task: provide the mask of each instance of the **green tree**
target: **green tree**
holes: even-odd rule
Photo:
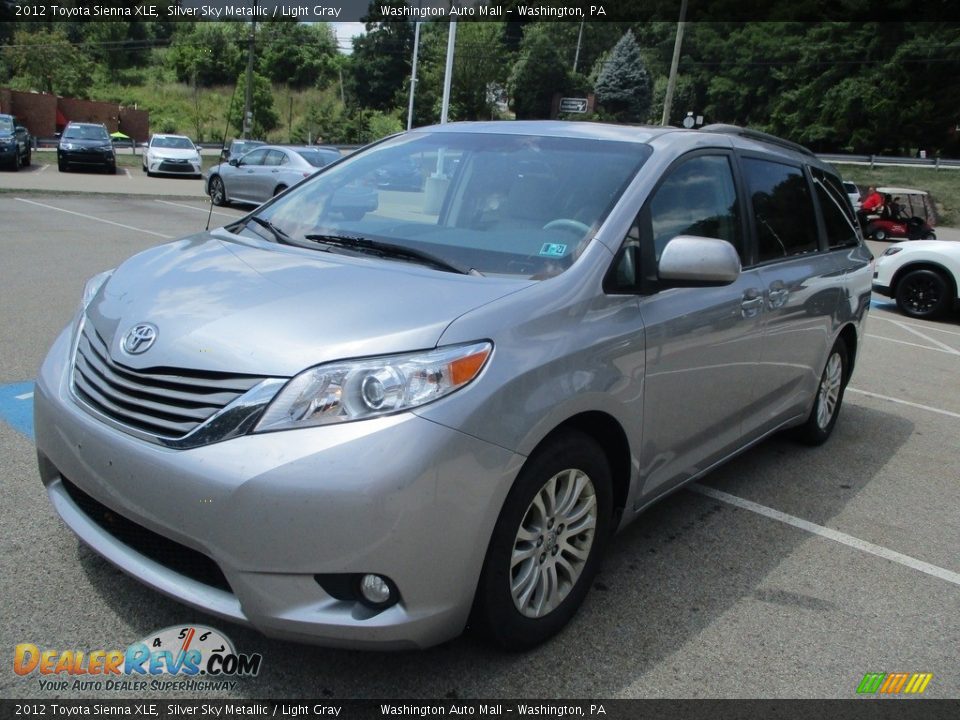
[[[597,100],[606,112],[610,114],[617,120],[627,122],[644,122],[648,120],[651,104],[651,80],[632,31],[628,30],[620,39],[606,58],[602,68],[597,77],[595,89]]]
[[[364,18],[367,30],[366,34],[354,38],[348,76],[348,85],[351,101],[360,107],[388,111],[397,107],[396,97],[410,76],[414,30],[413,23],[389,21],[380,13],[380,6],[405,6],[404,0],[389,0],[371,8],[371,13]]]
[[[504,24],[496,22],[474,22],[458,24],[451,91],[451,102],[457,109],[456,120],[486,120],[494,118],[494,98],[492,93],[497,87],[504,86],[508,78],[510,57],[504,43]]]
[[[174,71],[178,80],[187,83],[195,82],[202,87],[229,84],[246,65],[246,53],[249,25],[244,23],[222,22],[200,22],[187,25],[175,35],[167,56],[167,61]]]
[[[334,59],[337,53],[336,38],[328,25],[322,23],[306,24],[289,21],[275,21],[265,23],[259,28],[257,38],[257,70],[275,83],[283,83],[296,88],[325,85],[332,79],[335,68]]]
[[[573,84],[568,71],[565,56],[557,42],[558,36],[563,32],[562,23],[538,22],[526,26],[516,60],[509,75],[508,88],[513,101],[513,106],[518,119],[546,118],[550,115],[554,94],[564,94]]]
[[[14,33],[12,44],[3,49],[5,59],[13,75],[12,84],[18,88],[40,91],[74,97],[86,97],[91,80],[93,65],[88,57],[71,43],[62,31],[41,28],[33,31],[18,30]]]
[[[252,106],[253,121],[251,133],[253,138],[264,138],[267,133],[279,126],[280,120],[273,102],[273,90],[268,78],[254,72],[253,77]],[[239,135],[243,130],[243,119],[244,101],[246,89],[246,75],[244,74],[237,79],[236,96],[230,116],[230,122]]]

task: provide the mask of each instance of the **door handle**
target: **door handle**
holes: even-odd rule
[[[788,294],[788,290],[785,288],[779,288],[775,289],[770,289],[768,294],[769,296],[771,307],[778,307],[783,304]]]
[[[755,317],[760,311],[763,304],[763,297],[761,293],[754,289],[752,289],[744,292],[741,304],[741,313],[744,318]]]

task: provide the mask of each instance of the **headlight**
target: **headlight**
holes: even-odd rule
[[[904,248],[895,246],[892,246],[887,248],[883,254],[883,256],[890,256],[899,252]]]
[[[113,273],[115,269],[110,269],[94,276],[88,280],[84,289],[81,306],[81,310],[85,310],[92,301],[100,289]]]
[[[71,143],[65,143],[60,146],[60,150],[71,151],[74,149],[74,145]]]
[[[471,382],[481,371],[492,351],[492,342],[479,342],[471,344],[446,347],[431,351],[325,364],[306,370],[292,379],[273,400],[256,427],[255,432],[324,425],[363,419],[409,410],[446,396]]]
[[[9,146],[13,145],[15,141],[14,140],[13,138],[0,138],[0,146]]]

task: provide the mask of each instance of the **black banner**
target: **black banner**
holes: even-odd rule
[[[194,700],[38,700],[0,700],[0,718],[37,718],[122,717],[169,719],[198,718],[335,718],[342,719],[365,718],[522,718],[599,718],[610,720],[807,720],[935,720],[960,718],[960,700],[887,699],[813,700],[469,700]]]

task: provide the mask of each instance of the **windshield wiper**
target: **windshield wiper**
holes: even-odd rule
[[[271,222],[258,216],[251,216],[246,220],[252,221],[258,225],[267,229],[273,235],[276,242],[284,244],[294,244],[291,237],[283,230]]]
[[[374,254],[378,256],[412,261],[431,266],[445,271],[468,275],[483,276],[480,272],[472,268],[465,268],[424,251],[395,244],[371,239],[359,236],[327,234],[307,234],[304,239],[325,244]]]

